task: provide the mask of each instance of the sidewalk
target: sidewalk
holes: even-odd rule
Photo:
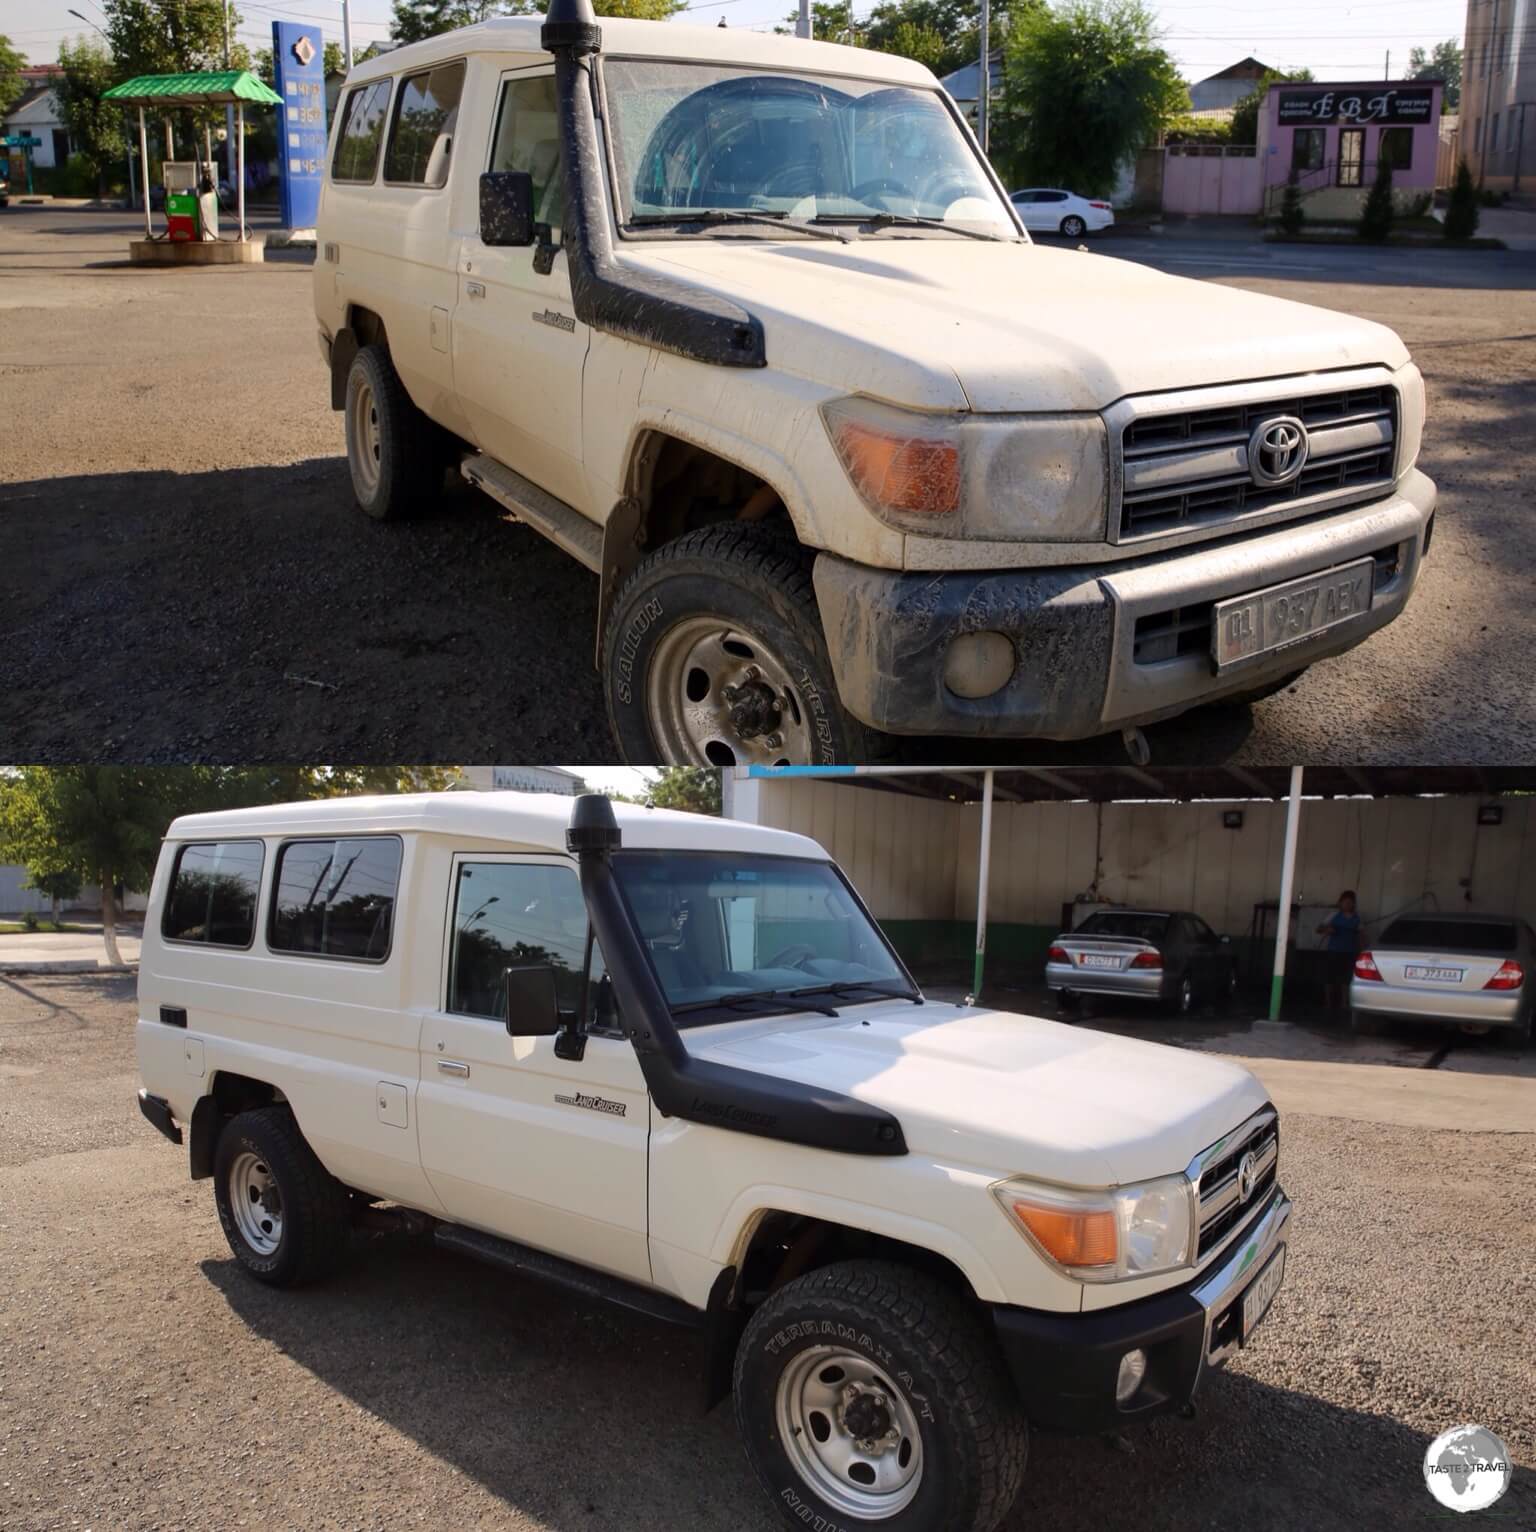
[[[140,954],[139,926],[121,924],[117,929],[118,948],[126,966],[125,970],[112,970],[107,964],[100,923],[70,921],[81,929],[65,932],[28,932],[0,935],[0,972],[47,973],[126,971],[137,966]]]

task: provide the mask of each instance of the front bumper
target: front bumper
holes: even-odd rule
[[[1379,981],[1351,980],[1349,1002],[1352,1009],[1372,1015],[1433,1023],[1486,1026],[1497,1028],[1517,1028],[1522,1022],[1524,991],[1472,991],[1442,990],[1394,985]]]
[[[1215,1264],[1189,1285],[1112,1308],[1075,1313],[1049,1313],[999,1305],[991,1309],[997,1337],[1029,1420],[1037,1426],[1083,1434],[1112,1432],[1129,1423],[1180,1408],[1190,1403],[1207,1371],[1223,1365],[1240,1345],[1241,1299],[1250,1282],[1286,1243],[1292,1204],[1277,1186],[1264,1206]],[[1121,1357],[1137,1347],[1148,1355],[1147,1375],[1137,1393],[1122,1407],[1114,1395]]]
[[[1048,963],[1046,967],[1046,984],[1051,991],[1066,990],[1076,994],[1103,995],[1145,1000],[1159,1000],[1163,995],[1164,972],[1160,969],[1135,969],[1113,970],[1085,969],[1070,964]]]
[[[1387,499],[1247,536],[1105,565],[909,574],[862,566],[823,552],[814,565],[814,584],[842,704],[867,724],[894,733],[1074,739],[1149,723],[1226,696],[1255,691],[1318,660],[1346,651],[1399,616],[1416,582],[1435,502],[1434,483],[1414,469]],[[1334,568],[1367,556],[1377,556],[1372,609],[1362,616],[1217,674],[1208,647],[1189,626],[1212,603]],[[1004,633],[1014,648],[1013,677],[989,697],[968,700],[950,691],[944,681],[946,650],[956,636],[987,632]],[[1155,635],[1183,623],[1182,651],[1159,659]]]

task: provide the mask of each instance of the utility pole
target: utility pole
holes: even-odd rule
[[[233,105],[226,103],[225,169],[233,191],[235,177],[236,123]],[[222,7],[224,28],[224,67],[227,72],[232,68],[231,23],[231,10],[232,0],[226,0]],[[217,201],[217,181],[215,181],[215,196]]]
[[[812,38],[811,0],[799,0],[799,5],[795,35],[800,38],[808,40]]]
[[[353,54],[350,21],[350,0],[342,0],[343,38],[344,68],[349,75],[353,67]]]
[[[1384,74],[1384,82],[1389,82],[1391,78],[1390,71],[1390,48],[1388,48],[1385,55]]]
[[[987,155],[989,147],[990,51],[990,0],[981,0],[979,41],[980,45],[980,68],[978,94],[978,137],[983,154]]]

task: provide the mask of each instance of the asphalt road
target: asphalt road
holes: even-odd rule
[[[313,337],[308,259],[293,254],[260,267],[178,272],[134,272],[121,265],[132,221],[116,215],[13,207],[0,213],[0,367],[5,403],[0,473],[0,760],[611,760],[613,753],[590,655],[597,582],[525,528],[504,524],[489,501],[463,490],[424,522],[375,526],[351,507],[341,437]],[[1158,762],[1489,762],[1528,755],[1536,713],[1528,656],[1536,649],[1536,550],[1527,525],[1536,476],[1529,444],[1535,423],[1536,252],[1374,251],[1168,235],[1103,239],[1096,252],[1379,318],[1403,333],[1428,377],[1430,418],[1422,461],[1442,492],[1434,549],[1407,615],[1358,651],[1318,666],[1291,690],[1258,706],[1193,713],[1149,731]],[[1122,760],[1115,737],[1069,745],[990,745],[932,739],[908,746],[913,760]]]
[[[23,1532],[71,1528],[536,1528],[556,1532],[674,1532],[678,1526],[763,1532],[774,1526],[742,1454],[729,1409],[699,1415],[691,1340],[393,1236],[368,1239],[343,1277],[311,1291],[270,1292],[239,1273],[219,1230],[208,1185],[186,1180],[185,1158],[142,1121],[133,1102],[132,979],[58,976],[0,980],[0,1525]],[[1536,1526],[1536,1272],[1536,1135],[1403,1127],[1290,1111],[1282,1174],[1297,1207],[1285,1286],[1256,1341],[1209,1384],[1194,1420],[1168,1419],[1121,1439],[1034,1438],[1024,1494],[1006,1527],[1075,1532],[1247,1527],[1256,1532],[1411,1527],[1445,1519],[1425,1492],[1420,1467],[1429,1440],[1466,1419],[1498,1431],[1518,1467],[1493,1527]]]

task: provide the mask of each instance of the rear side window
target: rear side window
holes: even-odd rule
[[[1412,949],[1431,949],[1439,951],[1504,953],[1514,949],[1517,943],[1515,922],[1466,920],[1455,921],[1416,917],[1397,920],[1387,927],[1381,939],[1381,946]]]
[[[263,844],[258,841],[187,843],[178,849],[162,916],[161,933],[167,941],[237,948],[250,947],[254,935],[256,906],[263,862]]]
[[[377,172],[391,85],[389,78],[353,89],[348,95],[343,111],[332,172],[334,181],[371,182]]]
[[[385,162],[384,181],[438,188],[447,182],[453,137],[466,66],[462,60],[404,77],[397,98],[389,146]]]
[[[403,846],[397,837],[381,836],[287,842],[278,851],[267,945],[276,951],[347,960],[383,962],[389,955]]]

